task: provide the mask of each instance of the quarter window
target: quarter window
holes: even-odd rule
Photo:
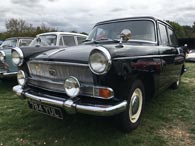
[[[166,26],[161,24],[159,24],[160,35],[160,39],[161,45],[163,45],[167,46],[169,44],[167,35]]]
[[[77,37],[78,44],[84,43],[82,42],[87,38],[81,37]]]
[[[27,39],[23,40],[20,40],[19,47],[26,46],[28,46],[31,42],[33,40]]]
[[[168,30],[168,34],[170,42],[170,46],[177,46],[177,41],[174,31],[173,33],[173,29],[172,31],[169,27]]]
[[[74,36],[63,36],[65,46],[75,46],[76,45],[75,41]]]

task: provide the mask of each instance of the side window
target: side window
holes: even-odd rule
[[[159,26],[160,36],[159,34],[160,38],[161,45],[163,45],[167,46],[169,44],[167,35],[166,26],[161,24],[159,24]]]
[[[31,42],[33,40],[27,39],[23,40],[25,39],[21,40],[20,39],[19,46],[19,47],[26,46],[28,46]]]
[[[63,36],[64,41],[64,45],[67,46],[75,46],[76,45],[75,41],[74,36]]]
[[[95,41],[96,40],[107,39],[108,37],[108,31],[107,33],[104,29],[98,28],[96,35]]]
[[[168,34],[170,42],[170,46],[177,46],[177,39],[175,34],[172,29],[168,28]]]
[[[84,43],[82,42],[87,38],[81,37],[77,37],[78,44]]]

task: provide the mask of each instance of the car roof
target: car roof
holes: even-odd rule
[[[37,35],[37,36],[42,35],[47,35],[51,34],[60,35],[69,35],[80,36],[87,37],[87,35],[82,34],[78,33],[66,32],[48,32],[46,33],[42,33]]]
[[[171,27],[172,29],[172,26],[168,23],[166,22],[151,16],[142,16],[140,17],[129,17],[114,19],[108,20],[99,22],[94,25],[96,26],[97,25],[101,25],[102,24],[115,22],[120,21],[134,20],[135,19],[140,20],[144,20],[151,19],[149,20],[159,21]]]
[[[12,38],[8,38],[5,40],[14,39],[33,39],[33,37],[10,37]]]

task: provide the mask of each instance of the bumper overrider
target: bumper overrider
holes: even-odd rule
[[[102,116],[110,116],[115,115],[122,112],[126,109],[127,105],[127,101],[125,100],[117,104],[113,105],[101,105],[91,104],[87,105],[85,104],[77,103],[70,98],[65,100],[58,100],[58,98],[54,99],[45,97],[43,93],[43,95],[37,95],[33,94],[27,90],[25,91],[21,85],[18,85],[13,87],[13,91],[19,96],[24,98],[23,99],[27,98],[27,99],[36,101],[41,103],[50,105],[64,109],[67,113],[72,114],[77,113],[81,113],[93,115]]]

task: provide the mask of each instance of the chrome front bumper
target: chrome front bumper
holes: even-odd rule
[[[127,105],[127,101],[125,100],[118,104],[114,105],[110,106],[112,105],[87,105],[77,104],[71,99],[70,99],[63,101],[51,99],[34,95],[30,93],[27,91],[25,92],[20,85],[18,85],[13,87],[13,91],[16,92],[17,95],[23,97],[23,99],[26,98],[38,101],[41,103],[48,104],[58,107],[63,108],[66,112],[71,114],[76,113],[81,113],[93,115],[102,116],[110,116],[115,115],[122,112],[126,109]]]

